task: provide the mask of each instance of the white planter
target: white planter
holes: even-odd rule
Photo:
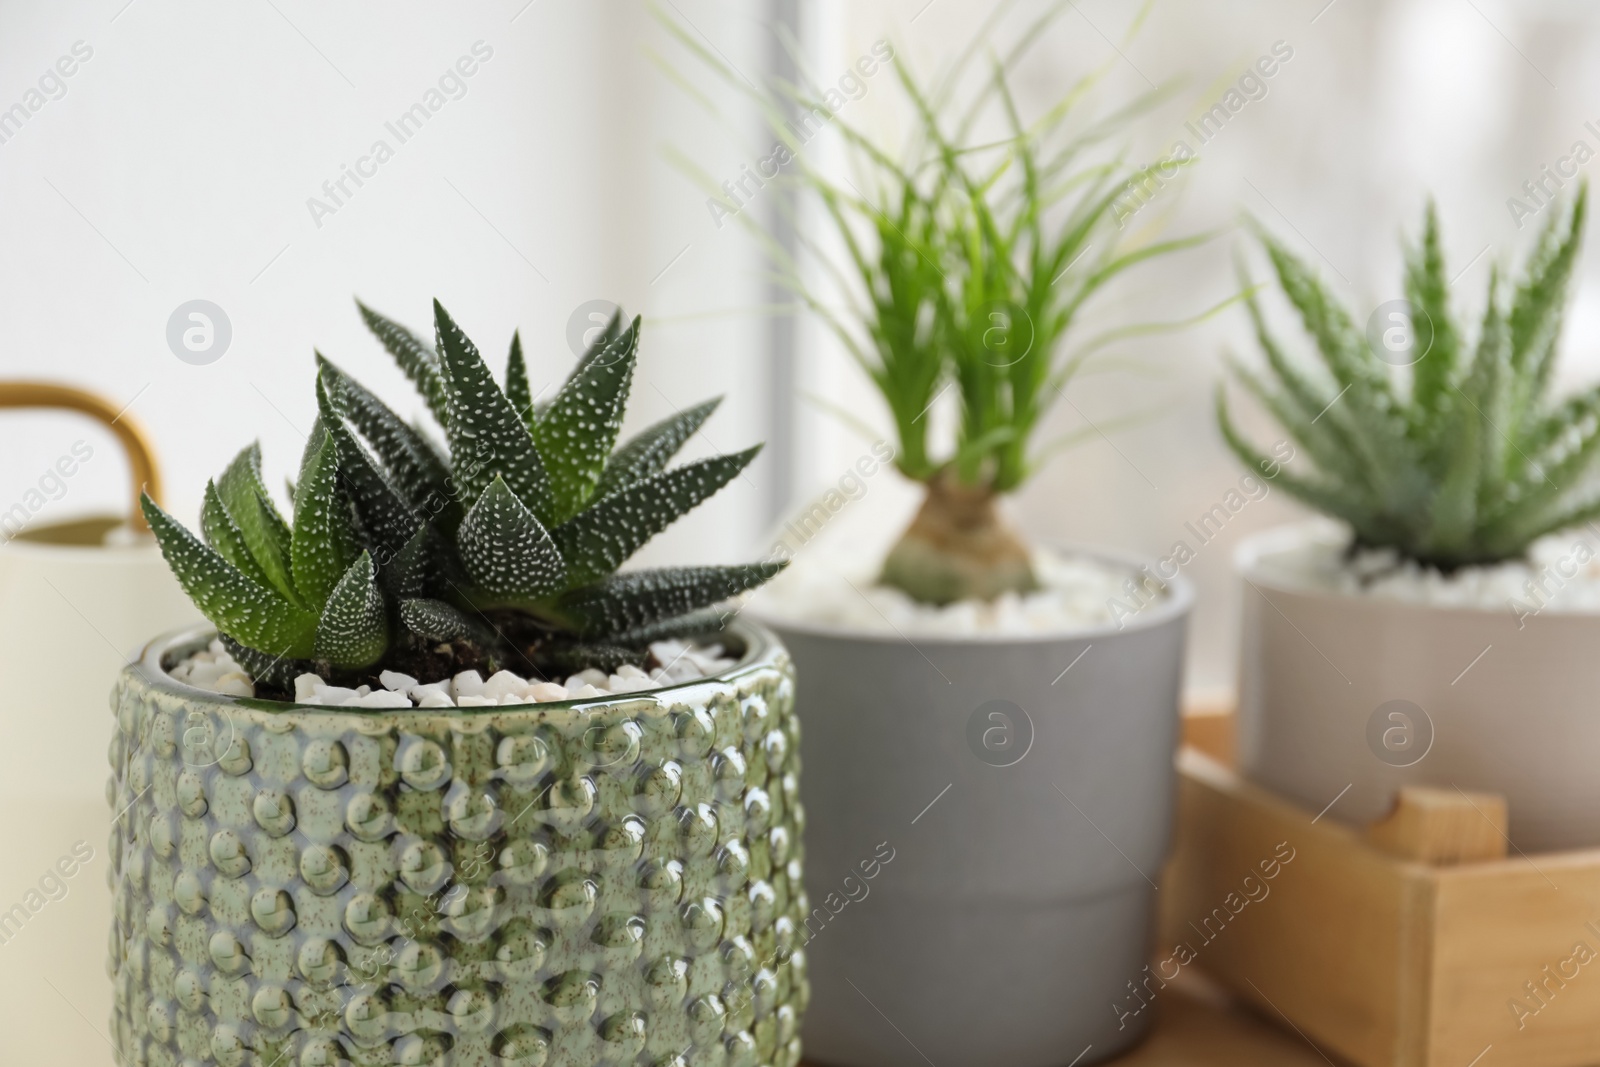
[[[1138,1040],[1154,1015],[1131,995],[1152,950],[1155,890],[1167,852],[1173,803],[1173,753],[1190,587],[1180,575],[1164,600],[1116,627],[1062,634],[969,636],[853,632],[763,615],[789,648],[799,671],[797,702],[806,715],[803,739],[812,999],[804,1031],[807,1057],[837,1067],[1052,1067],[1099,1062]]]
[[[1520,620],[1507,601],[1496,607],[1449,607],[1327,589],[1287,562],[1318,533],[1299,525],[1268,531],[1245,542],[1235,554],[1243,585],[1239,728],[1240,768],[1256,782],[1327,816],[1358,824],[1383,817],[1403,784],[1497,792],[1508,798],[1512,843],[1528,853],[1600,844],[1600,613],[1547,610]]]

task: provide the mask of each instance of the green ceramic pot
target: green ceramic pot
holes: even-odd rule
[[[117,721],[111,756],[114,1032],[120,1063],[142,1067],[369,1065],[797,1065],[799,1019],[809,997],[804,950],[799,742],[791,661],[770,631],[739,621],[728,636],[745,651],[737,666],[719,677],[628,696],[514,707],[452,710],[337,710],[220,696],[175,682],[164,669],[211,639],[197,629],[156,641],[123,673],[112,698]]]

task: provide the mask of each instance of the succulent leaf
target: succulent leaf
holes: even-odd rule
[[[320,373],[333,408],[349,419],[376,454],[395,484],[410,503],[419,504],[437,494],[441,499],[448,496],[450,487],[448,466],[438,455],[433,445],[416,429],[405,422],[379,399],[318,353]]]
[[[717,397],[679,412],[650,426],[633,437],[613,453],[607,462],[596,492],[601,497],[659,473],[687,440],[693,435],[720,404],[721,398]]]
[[[323,380],[319,377],[317,384],[317,396],[322,422],[335,444],[341,485],[353,501],[362,527],[379,552],[380,558],[387,560],[400,553],[415,535],[422,521],[402,494],[374,464],[365,450],[349,431],[339,416]]]
[[[324,430],[321,443],[314,455],[310,466],[301,477],[295,502],[291,549],[291,562],[296,587],[308,605],[324,605],[347,569],[361,553],[360,539],[349,503],[339,490],[337,450],[331,433]]]
[[[215,481],[208,481],[204,494],[201,515],[202,533],[207,543],[227,561],[258,585],[270,589],[272,584],[251,553],[238,527],[229,516],[216,489]]]
[[[405,327],[372,310],[358,300],[357,305],[364,321],[394,359],[402,371],[416,386],[434,417],[443,425],[448,423],[449,408],[445,392],[438,353]]]
[[[216,482],[219,496],[229,516],[240,530],[246,545],[273,588],[295,603],[304,604],[292,580],[291,557],[291,531],[266,492],[261,475],[259,441],[243,449]]]
[[[662,530],[724,486],[746,468],[760,450],[759,445],[739,453],[697,461],[657,475],[602,498],[551,533],[567,565],[568,585],[586,585],[611,573]]]
[[[534,439],[548,472],[554,508],[547,521],[558,524],[576,514],[594,494],[621,427],[637,353],[640,320],[636,317],[624,332],[603,344],[598,343],[586,353],[533,428]]]
[[[582,636],[637,630],[666,618],[682,615],[729,598],[764,583],[784,568],[780,561],[738,565],[665,568],[615,574],[602,581],[564,593],[556,604]]]
[[[529,604],[561,587],[566,565],[547,529],[507,486],[497,475],[467,514],[456,536],[464,569],[481,592],[480,607]]]
[[[528,509],[543,522],[549,522],[556,511],[546,468],[529,432],[503,392],[495,382],[477,349],[436,300],[434,305],[445,392],[452,417],[445,423],[453,462],[452,477],[462,500],[477,500],[495,477],[499,476]]]
[[[381,658],[389,643],[387,610],[376,580],[376,570],[369,554],[364,552],[350,565],[331,593],[315,632],[313,652],[315,658],[325,660],[336,667],[350,669],[369,666]]]
[[[514,331],[508,358],[505,389],[506,396],[531,434],[534,430],[536,419],[529,379],[520,341],[520,331]]]
[[[1447,571],[1461,566],[1492,563],[1522,555],[1534,539],[1594,516],[1593,483],[1600,470],[1600,386],[1553,404],[1547,398],[1553,359],[1586,211],[1586,186],[1567,209],[1555,212],[1524,267],[1523,278],[1507,301],[1497,269],[1492,269],[1483,316],[1472,346],[1452,314],[1438,225],[1432,204],[1425,215],[1420,243],[1407,252],[1404,280],[1419,353],[1408,383],[1363,343],[1350,317],[1303,262],[1270,237],[1262,237],[1282,290],[1299,315],[1337,392],[1333,393],[1287,357],[1267,331],[1253,297],[1247,303],[1276,388],[1244,370],[1237,375],[1298,445],[1316,473],[1308,477],[1279,470],[1274,483],[1310,506],[1348,522],[1360,547],[1391,547],[1406,558]],[[1219,394],[1218,419],[1225,441],[1241,460],[1264,471],[1278,468],[1238,433]]]
[[[176,579],[202,614],[222,632],[266,654],[302,658],[310,656],[317,629],[317,616],[283,597],[276,591],[253,582],[154,503],[147,495],[141,496],[141,508]]]
[[[426,598],[411,598],[400,601],[400,614],[403,625],[413,633],[430,640],[447,641],[476,636],[481,628],[474,625],[466,614],[447,602]]]
[[[641,627],[623,631],[612,635],[612,640],[620,644],[638,647],[659,641],[721,631],[725,628],[729,618],[729,612],[715,609],[706,609],[656,621]]]

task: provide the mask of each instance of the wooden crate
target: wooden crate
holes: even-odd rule
[[[1145,983],[1152,988],[1173,972],[1197,966],[1247,1002],[1334,1053],[1364,1067],[1574,1067],[1600,1064],[1600,850],[1506,857],[1505,806],[1497,797],[1428,790],[1406,791],[1392,817],[1361,831],[1306,811],[1245,782],[1224,763],[1193,746],[1180,754],[1180,801],[1175,853],[1162,885],[1162,953]],[[1185,735],[1215,753],[1231,751],[1231,725],[1215,719],[1191,724]]]

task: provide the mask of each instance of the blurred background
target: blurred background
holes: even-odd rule
[[[819,396],[886,433],[889,421],[859,373],[766,275],[761,247],[743,227],[718,218],[678,157],[711,175],[735,178],[772,144],[754,105],[719,81],[657,19],[665,17],[755,85],[781,74],[827,86],[882,40],[925,75],[949,60],[993,8],[970,0],[663,0],[656,12],[636,0],[499,0],[474,4],[69,0],[0,4],[0,290],[6,294],[0,377],[55,379],[96,390],[149,429],[164,461],[172,509],[192,522],[205,484],[239,448],[259,438],[273,487],[293,468],[313,416],[313,349],[318,349],[412,413],[422,407],[356,316],[352,296],[426,331],[433,296],[492,354],[520,327],[535,381],[559,382],[605,300],[647,319],[630,420],[639,426],[716,392],[728,399],[693,450],[705,453],[770,442],[748,474],[645,550],[641,563],[765,556],[786,520],[869,451],[872,440],[814,402]],[[1158,85],[1174,92],[1120,142],[1130,163],[1155,162],[1184,139],[1200,159],[1128,221],[1139,236],[1218,230],[1213,242],[1134,274],[1104,296],[1083,326],[1188,316],[1234,293],[1233,257],[1253,254],[1237,225],[1250,214],[1310,259],[1359,317],[1399,293],[1399,234],[1416,230],[1427,195],[1437,197],[1461,307],[1476,315],[1492,262],[1525,248],[1542,216],[1522,183],[1568,184],[1600,146],[1600,12],[1568,0],[1319,0],[1158,3],[1130,38],[1136,4],[1073,0],[1012,78],[1025,114],[1035,114],[1091,68],[1108,67],[1092,107],[1104,112]],[[1014,502],[1015,518],[1033,537],[1162,554],[1241,478],[1213,428],[1213,393],[1225,352],[1253,355],[1242,311],[1233,307],[1190,331],[1124,344],[1103,373],[1074,381],[1044,438],[1154,406],[1152,417],[1057,456]],[[127,470],[109,434],[67,415],[3,413],[0,423],[0,515],[22,505],[35,525],[120,506]],[[1186,570],[1201,592],[1192,630],[1188,688],[1196,701],[1225,700],[1233,683],[1237,597],[1229,556],[1240,537],[1298,514],[1276,492],[1246,505]],[[917,497],[885,471],[805,551],[875,551],[906,521]],[[1566,386],[1599,374],[1600,259],[1589,257],[1579,278],[1561,372]],[[881,72],[849,106],[849,120],[895,144],[905,122],[897,90]],[[68,988],[30,998],[26,1010],[65,1026],[102,1024],[104,991]],[[1203,145],[1189,127],[1267,55],[1277,70]],[[14,901],[67,843],[51,842],[0,869],[0,901]],[[100,914],[79,894],[58,921],[82,926],[82,951],[103,951]],[[190,302],[209,301],[212,335],[180,359]],[[1028,0],[995,33],[1005,43],[1045,5]],[[93,454],[65,479],[48,474],[80,441]],[[808,149],[824,167],[840,146],[827,134]],[[777,194],[746,207],[779,220]],[[85,655],[113,661],[116,653],[89,636]],[[86,1057],[101,1041],[81,1026]]]

